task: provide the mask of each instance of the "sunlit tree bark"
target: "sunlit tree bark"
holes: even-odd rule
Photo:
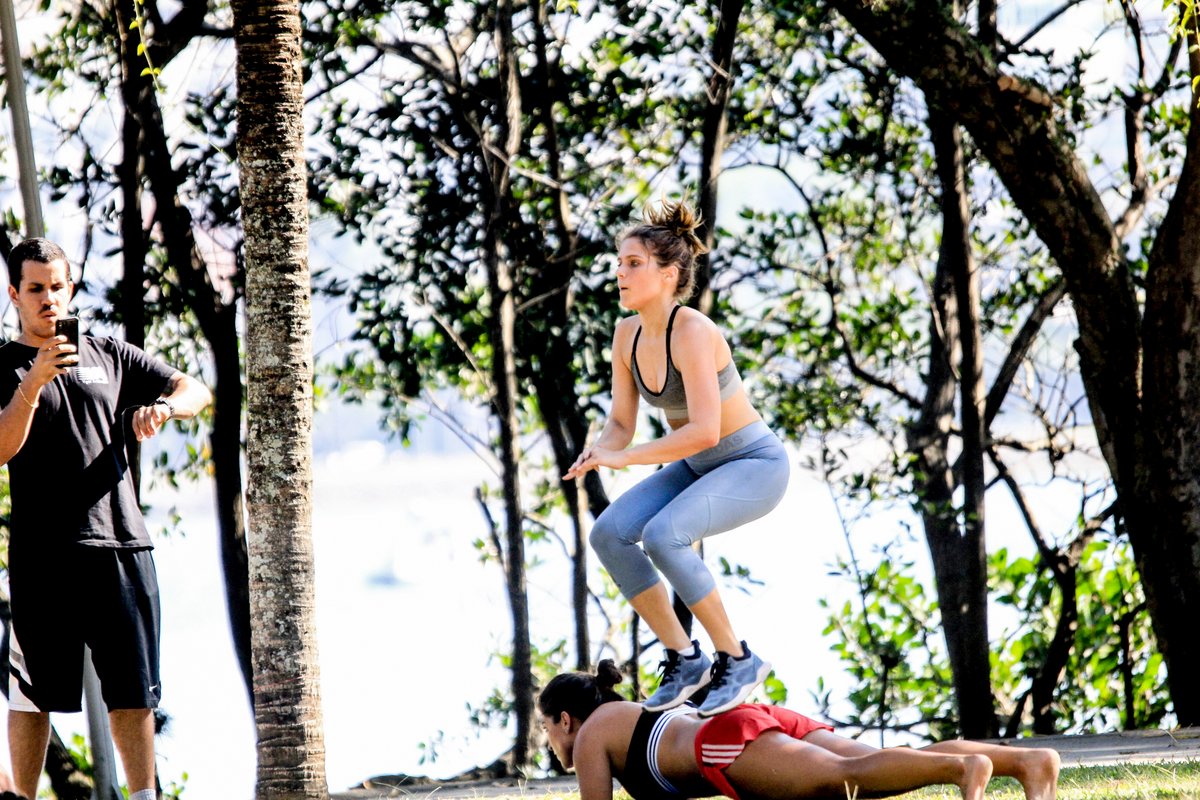
[[[257,798],[327,798],[315,622],[314,569],[311,534],[312,460],[312,362],[311,287],[308,263],[308,231],[299,2],[238,0],[234,5],[238,69],[238,147],[246,271],[250,568],[255,715],[258,735]]]

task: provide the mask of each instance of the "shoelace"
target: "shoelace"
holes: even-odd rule
[[[658,664],[661,671],[660,685],[667,683],[671,678],[681,667],[681,656],[677,653],[672,651],[668,651],[663,660]]]
[[[730,668],[731,657],[727,653],[719,652],[715,661],[711,669],[710,691],[716,690],[727,680]]]

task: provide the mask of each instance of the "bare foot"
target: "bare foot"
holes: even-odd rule
[[[961,780],[958,784],[963,796],[963,800],[982,800],[988,783],[991,777],[993,766],[991,761],[984,755],[967,755],[962,757],[964,764],[964,772]]]
[[[1055,750],[1039,748],[1028,751],[1028,755],[1022,757],[1019,767],[1020,773],[1017,777],[1024,789],[1027,800],[1054,800],[1056,796],[1057,781],[1061,764],[1060,756]]]

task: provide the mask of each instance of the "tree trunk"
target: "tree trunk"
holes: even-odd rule
[[[52,790],[57,800],[89,800],[95,795],[92,777],[80,770],[69,749],[62,740],[56,730],[52,727],[46,756],[45,771],[50,780]]]
[[[512,755],[513,768],[520,773],[528,765],[533,729],[533,679],[526,579],[523,516],[520,492],[516,370],[515,363],[515,317],[514,280],[504,244],[504,223],[511,179],[509,164],[519,150],[521,131],[521,100],[516,49],[513,33],[513,10],[509,0],[500,0],[497,8],[494,38],[498,60],[500,125],[496,143],[501,157],[487,156],[489,187],[485,256],[489,284],[490,332],[493,341],[491,370],[493,413],[498,423],[505,513],[505,545],[504,560],[513,631],[512,676],[513,708],[516,730]]]
[[[986,562],[981,563],[982,528],[973,536],[959,524],[954,495],[957,483],[950,459],[950,441],[955,419],[956,367],[963,363],[964,324],[973,325],[970,314],[961,313],[959,283],[970,268],[969,251],[964,248],[966,226],[957,181],[959,158],[955,137],[941,121],[930,120],[939,162],[944,158],[950,171],[943,186],[942,208],[944,229],[931,292],[930,353],[922,412],[908,427],[908,448],[914,460],[914,489],[920,500],[920,514],[931,556],[959,714],[960,728],[977,736],[993,736],[997,725],[992,701],[987,633]]]
[[[580,480],[560,480],[559,484],[568,510],[573,536],[571,558],[572,565],[570,586],[571,590],[576,661],[575,670],[586,671],[591,666],[587,606],[588,595],[587,576],[587,541],[588,527],[583,514],[588,500]],[[570,378],[574,373],[570,370],[569,361],[562,361],[564,354],[557,352],[558,348],[548,342],[548,353],[542,368],[536,369],[532,378],[542,418],[555,458],[556,469],[559,475],[565,474],[583,446],[572,441],[561,413],[567,397],[574,398],[574,391],[564,396],[563,378]],[[546,337],[563,341],[563,337]]]
[[[512,754],[514,768],[519,772],[528,764],[533,718],[532,652],[530,638],[525,562],[524,531],[519,476],[520,453],[517,438],[519,426],[516,410],[516,384],[513,336],[514,324],[514,304],[512,294],[512,279],[495,226],[489,238],[488,268],[491,294],[492,334],[497,345],[494,349],[492,371],[495,413],[498,422],[505,516],[505,540],[504,563],[513,629],[512,677],[513,709],[517,730]]]
[[[694,303],[701,312],[710,315],[714,305],[711,289],[711,253],[715,240],[718,188],[721,163],[727,144],[727,112],[729,99],[733,86],[733,57],[739,19],[744,6],[744,0],[720,0],[716,33],[713,41],[712,60],[712,71],[707,88],[707,104],[702,125],[701,160],[699,211],[702,218],[701,239],[711,252],[696,262]]]
[[[556,243],[553,254],[533,283],[532,294],[539,304],[533,311],[541,320],[538,329],[528,337],[545,348],[532,359],[536,364],[531,376],[559,475],[564,474],[585,445],[586,427],[582,422],[572,366],[574,355],[566,335],[570,312],[570,282],[576,270],[574,254],[577,238],[570,223],[569,199],[563,185],[557,123],[554,114],[554,104],[557,93],[550,62],[548,3],[536,3],[535,45],[536,49],[536,74],[541,90],[535,112],[545,132],[548,177],[551,183],[552,229]],[[570,517],[573,535],[571,585],[577,671],[586,671],[591,666],[588,624],[587,545],[588,528],[584,514],[587,498],[581,481],[559,481]]]
[[[253,681],[250,652],[249,589],[241,460],[243,386],[236,299],[226,302],[211,281],[206,263],[196,248],[190,211],[180,202],[181,177],[174,168],[157,98],[149,79],[140,75],[141,56],[136,55],[137,40],[126,36],[125,70],[122,74],[122,94],[128,114],[133,113],[138,138],[138,171],[121,172],[121,182],[128,197],[128,180],[140,187],[143,178],[148,179],[154,198],[155,216],[167,254],[179,277],[184,303],[195,315],[213,357],[215,405],[210,442],[214,472],[215,502],[225,587],[226,606],[234,647],[249,701],[253,703]],[[197,20],[195,4],[186,4],[168,27],[176,36],[157,54],[164,59],[180,51],[196,32],[204,9]],[[123,286],[135,286],[129,253],[136,252],[143,237],[140,205],[136,214],[124,213],[126,269]],[[138,309],[144,308],[141,286],[144,281],[144,270],[137,270]],[[117,16],[122,30],[128,29],[129,8]],[[136,234],[130,219],[136,222],[137,241],[131,246],[127,238]],[[126,321],[127,335],[132,335],[131,321]],[[127,148],[133,136],[127,131]],[[146,249],[140,244],[143,262]]]
[[[991,688],[988,622],[987,560],[984,509],[986,485],[983,458],[986,433],[983,416],[982,360],[979,278],[971,250],[969,204],[966,192],[961,136],[956,124],[932,112],[929,123],[941,189],[942,237],[940,255],[946,262],[955,297],[959,357],[958,362],[962,448],[957,471],[964,489],[962,520],[954,526],[956,536],[945,556],[951,556],[955,564],[946,564],[939,572],[959,589],[951,592],[950,603],[940,602],[955,681],[962,734],[968,738],[989,738],[999,734]]]
[[[121,92],[124,109],[122,124],[123,155],[117,170],[123,199],[121,217],[123,272],[120,284],[118,311],[125,330],[125,341],[144,350],[146,321],[145,308],[145,266],[147,254],[147,239],[143,226],[142,194],[143,190],[142,129],[137,110],[141,104],[140,96],[145,90],[146,78],[140,75],[142,63],[137,53],[140,38],[130,30],[130,22],[133,17],[133,0],[116,3],[117,26],[121,39]],[[136,461],[130,464],[136,468]]]
[[[1195,665],[1200,662],[1200,639],[1195,633],[1200,606],[1200,124],[1200,90],[1191,95],[1187,151],[1174,196],[1149,255],[1143,335],[1144,377],[1144,413],[1148,442],[1139,471],[1145,473],[1149,500],[1135,520],[1128,505],[1124,511],[1159,646],[1173,678],[1170,683],[1171,695],[1180,724],[1200,724],[1200,686],[1194,678]],[[1200,76],[1200,54],[1194,29],[1188,40],[1190,72],[1194,79]]]
[[[299,0],[236,0],[233,6],[238,64],[237,136],[246,266],[246,358],[248,381],[248,436],[251,608],[255,624],[252,639],[258,755],[256,798],[328,800],[315,624],[314,568],[311,536],[313,369],[306,172],[303,148],[303,90]]]
[[[155,95],[148,96],[142,115],[147,141],[147,173],[156,199],[156,213],[168,257],[178,272],[186,305],[195,315],[212,353],[215,376],[213,429],[210,434],[214,471],[215,501],[220,540],[227,609],[236,654],[249,697],[254,698],[250,650],[250,607],[241,458],[243,385],[236,302],[225,302],[209,278],[207,265],[195,245],[190,211],[179,201],[180,178],[172,166]]]
[[[1062,270],[1078,322],[1077,350],[1097,436],[1114,480],[1160,650],[1167,665],[1172,702],[1180,725],[1200,725],[1200,685],[1190,677],[1193,664],[1200,662],[1200,640],[1194,634],[1194,621],[1200,614],[1200,455],[1200,426],[1195,423],[1200,337],[1196,333],[1199,248],[1195,244],[1200,193],[1195,96],[1184,169],[1149,257],[1144,328],[1134,286],[1115,227],[1070,140],[1057,127],[1052,99],[1039,89],[1000,71],[983,48],[937,4],[910,1],[881,5],[870,0],[832,0],[834,4],[897,71],[915,80],[931,106],[942,110],[965,127]],[[1200,74],[1200,56],[1191,53],[1192,76]]]

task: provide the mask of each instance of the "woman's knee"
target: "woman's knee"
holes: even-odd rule
[[[715,580],[701,558],[692,547],[692,539],[667,521],[656,517],[644,529],[643,545],[647,556],[672,586],[681,599],[690,606],[698,602],[716,587]]]
[[[635,543],[623,535],[622,528],[610,515],[603,513],[595,521],[589,535],[589,541],[592,548],[603,562],[607,563],[607,558],[618,554],[630,547],[636,547]]]
[[[691,553],[691,539],[685,535],[681,535],[673,523],[669,511],[657,515],[648,522],[643,530],[643,546],[648,556],[661,569],[686,553]]]

